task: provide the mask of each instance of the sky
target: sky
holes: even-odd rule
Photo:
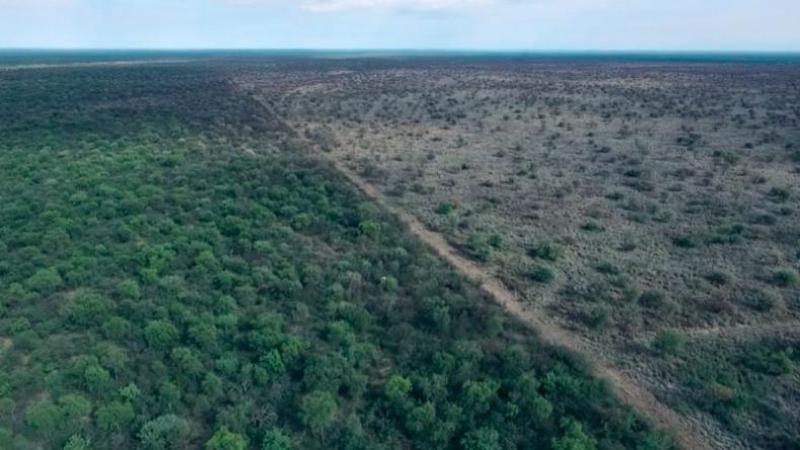
[[[0,48],[187,49],[407,49],[537,51],[567,50],[756,51],[800,51],[800,0],[0,0]]]

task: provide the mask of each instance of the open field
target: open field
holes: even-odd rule
[[[567,330],[606,365],[618,369],[690,419],[705,425],[721,447],[796,448],[800,443],[796,428],[800,382],[794,370],[800,309],[800,211],[800,66],[773,64],[696,64],[461,58],[407,60],[292,61],[281,66],[243,65],[234,76],[237,84],[291,124],[322,153],[377,190],[395,206],[410,213],[511,291],[526,309]]]

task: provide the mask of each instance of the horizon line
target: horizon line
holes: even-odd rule
[[[88,52],[103,51],[131,52],[136,51],[169,52],[237,51],[248,52],[268,51],[283,52],[417,52],[440,53],[472,53],[476,52],[491,53],[550,53],[618,53],[691,54],[785,54],[800,55],[800,49],[794,50],[755,50],[685,49],[540,49],[508,49],[486,48],[405,48],[400,47],[382,48],[342,48],[288,47],[283,48],[271,47],[179,47],[172,48],[166,47],[4,47],[0,46],[0,52],[7,51],[35,51],[69,52],[82,51]]]

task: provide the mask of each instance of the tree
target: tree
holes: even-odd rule
[[[84,371],[84,378],[87,388],[93,391],[98,391],[104,388],[110,379],[110,373],[105,369],[96,364],[91,364]]]
[[[318,432],[324,430],[332,424],[335,418],[338,408],[336,400],[333,394],[323,391],[315,391],[302,397],[300,408],[300,416],[304,425],[314,432]]]
[[[29,408],[25,420],[26,424],[38,434],[49,437],[54,435],[61,423],[63,416],[61,409],[51,401],[44,401],[34,405]]]
[[[206,444],[206,450],[247,450],[248,446],[248,441],[244,436],[230,431],[226,428],[220,428]]]
[[[461,445],[464,450],[502,450],[499,432],[492,428],[478,428],[467,433],[461,441]]]
[[[70,310],[70,319],[72,323],[83,328],[100,324],[106,319],[106,315],[110,308],[108,301],[95,294],[88,292],[80,292],[75,299],[74,304]]]
[[[55,269],[49,268],[51,269],[38,269],[26,282],[27,287],[32,290],[44,294],[48,294],[53,292],[63,284],[62,278]]]
[[[192,423],[173,414],[167,414],[156,418],[146,423],[138,433],[139,443],[138,450],[176,450],[188,447],[193,431]]]
[[[62,423],[61,427],[69,431],[80,431],[81,421],[91,413],[91,405],[90,401],[81,395],[73,394],[69,394],[63,396],[58,399],[58,404],[61,409],[62,419]]]
[[[87,438],[77,435],[73,435],[68,439],[63,448],[63,450],[91,450],[91,441]]]
[[[126,279],[119,283],[117,287],[117,291],[119,295],[123,298],[133,300],[139,299],[140,295],[140,289],[139,285],[135,280],[131,279]]]
[[[124,387],[120,389],[120,396],[127,402],[132,404],[136,402],[142,394],[141,390],[138,387],[135,383],[130,383]]]
[[[96,413],[97,424],[103,431],[121,431],[135,419],[135,413],[131,404],[115,401],[107,405],[98,409]]]
[[[266,355],[262,356],[260,360],[260,364],[270,375],[274,377],[278,377],[284,374],[286,370],[286,368],[283,362],[280,352],[276,349],[271,349]]]
[[[487,412],[491,408],[491,404],[496,395],[496,393],[500,386],[497,382],[493,381],[468,381],[464,384],[463,391],[464,404],[466,405],[468,411],[474,414],[481,414]]]
[[[407,415],[405,423],[408,430],[418,436],[423,436],[436,424],[436,409],[432,402],[427,402],[420,406],[413,406]]]
[[[412,384],[410,380],[404,377],[397,375],[393,375],[387,382],[384,389],[385,394],[392,402],[404,402],[412,388]]]
[[[593,450],[597,447],[594,439],[587,435],[580,423],[570,419],[566,419],[562,424],[564,432],[563,436],[553,440],[552,445],[552,450]]]
[[[261,450],[292,450],[292,445],[291,438],[278,428],[273,428],[266,432],[262,443]]]
[[[374,221],[368,221],[364,221],[359,224],[359,232],[363,235],[371,239],[377,239],[380,234],[382,229],[381,224]]]
[[[144,332],[145,338],[149,346],[156,349],[163,350],[170,348],[173,343],[177,340],[179,334],[177,328],[170,322],[164,320],[150,321],[145,328]]]

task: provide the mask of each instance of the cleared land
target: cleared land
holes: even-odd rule
[[[721,449],[737,446],[788,448],[798,445],[798,377],[793,369],[798,357],[798,196],[800,68],[780,65],[587,63],[466,59],[397,61],[384,60],[306,61],[278,68],[243,67],[234,80],[287,120],[341,166],[437,233],[505,285],[532,313],[569,330],[607,366],[615,368],[706,429]]]

